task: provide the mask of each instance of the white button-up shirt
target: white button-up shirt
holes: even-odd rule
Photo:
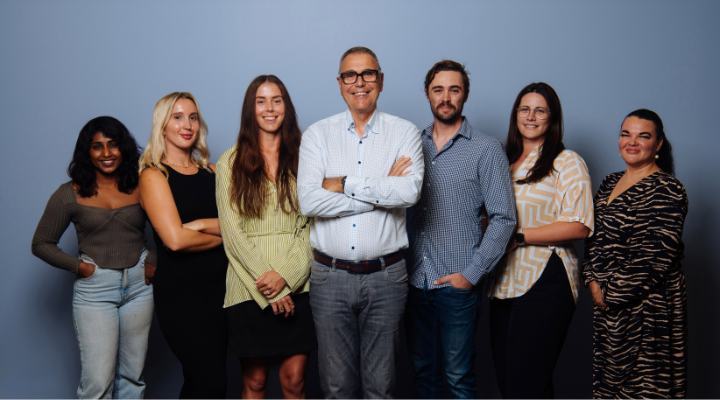
[[[376,110],[366,126],[362,138],[356,132],[353,118],[349,110],[311,125],[303,135],[301,144],[297,186],[299,203],[303,215],[317,217],[310,236],[312,247],[335,258],[350,260],[368,260],[377,258],[408,247],[406,227],[406,208],[415,204],[419,199],[424,171],[421,137],[418,128],[408,121],[381,112]],[[412,161],[410,175],[403,177],[387,177],[392,166],[400,156],[409,156]],[[347,176],[344,193],[330,192],[322,188],[323,179]]]

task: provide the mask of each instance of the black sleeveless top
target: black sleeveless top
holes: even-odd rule
[[[213,287],[212,292],[223,299],[225,288],[225,280],[228,262],[223,245],[202,252],[175,252],[166,248],[153,227],[153,235],[158,251],[158,262],[156,274],[153,280],[154,284],[174,283],[179,284],[189,284],[187,290],[198,290],[198,285],[202,286],[209,285]],[[215,196],[215,174],[200,168],[197,174],[191,175],[183,175],[167,166],[169,183],[182,223],[190,222],[197,219],[218,218],[218,214]]]

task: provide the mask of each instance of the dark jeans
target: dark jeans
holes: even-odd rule
[[[490,328],[491,344],[498,385],[503,398],[554,398],[553,374],[556,363],[562,349],[575,308],[575,304],[563,262],[554,252],[540,277],[527,293],[519,297],[511,299],[492,299],[490,307]]]
[[[475,337],[477,322],[481,313],[481,301],[480,290],[475,287],[471,289],[459,289],[452,287],[430,290],[425,286],[424,290],[410,287],[406,315],[406,331],[409,353],[414,369],[416,398],[443,398],[443,363],[446,378],[454,398],[476,398],[478,393],[474,366],[476,355]]]
[[[315,324],[318,342],[318,357],[320,384],[326,398],[357,398],[362,385],[363,398],[392,398],[395,385],[395,355],[399,342],[400,323],[404,312],[408,289],[405,259],[384,267],[382,271],[369,274],[354,274],[323,265],[313,259],[310,280],[310,303]]]

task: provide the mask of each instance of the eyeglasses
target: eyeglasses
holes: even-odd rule
[[[358,76],[361,76],[364,82],[369,83],[376,82],[381,71],[382,70],[378,70],[367,69],[359,73],[352,71],[348,71],[340,73],[339,76],[344,84],[348,85],[356,83]]]
[[[539,120],[544,120],[548,118],[550,111],[544,108],[539,107],[533,110],[528,107],[521,107],[517,109],[518,116],[525,118],[529,116],[532,110],[534,111],[535,117]]]

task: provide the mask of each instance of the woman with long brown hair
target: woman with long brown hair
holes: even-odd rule
[[[264,398],[271,356],[280,360],[280,387],[285,398],[305,398],[304,379],[310,351],[317,346],[312,314],[309,304],[309,282],[311,251],[309,236],[312,220],[300,214],[296,189],[296,182],[301,134],[295,110],[285,85],[275,75],[260,75],[251,82],[246,92],[241,115],[241,126],[236,145],[224,153],[218,161],[217,194],[220,224],[226,253],[230,261],[228,272],[225,305],[228,309],[230,352],[240,358],[243,378],[243,398]]]
[[[591,180],[584,160],[576,153],[565,148],[563,144],[563,120],[560,100],[554,89],[544,82],[528,84],[518,95],[512,109],[507,141],[507,151],[518,214],[518,230],[508,247],[506,257],[499,263],[490,308],[490,325],[492,349],[499,388],[503,398],[553,398],[553,372],[564,342],[578,300],[580,283],[578,260],[572,241],[587,238],[593,231],[593,212]]]

